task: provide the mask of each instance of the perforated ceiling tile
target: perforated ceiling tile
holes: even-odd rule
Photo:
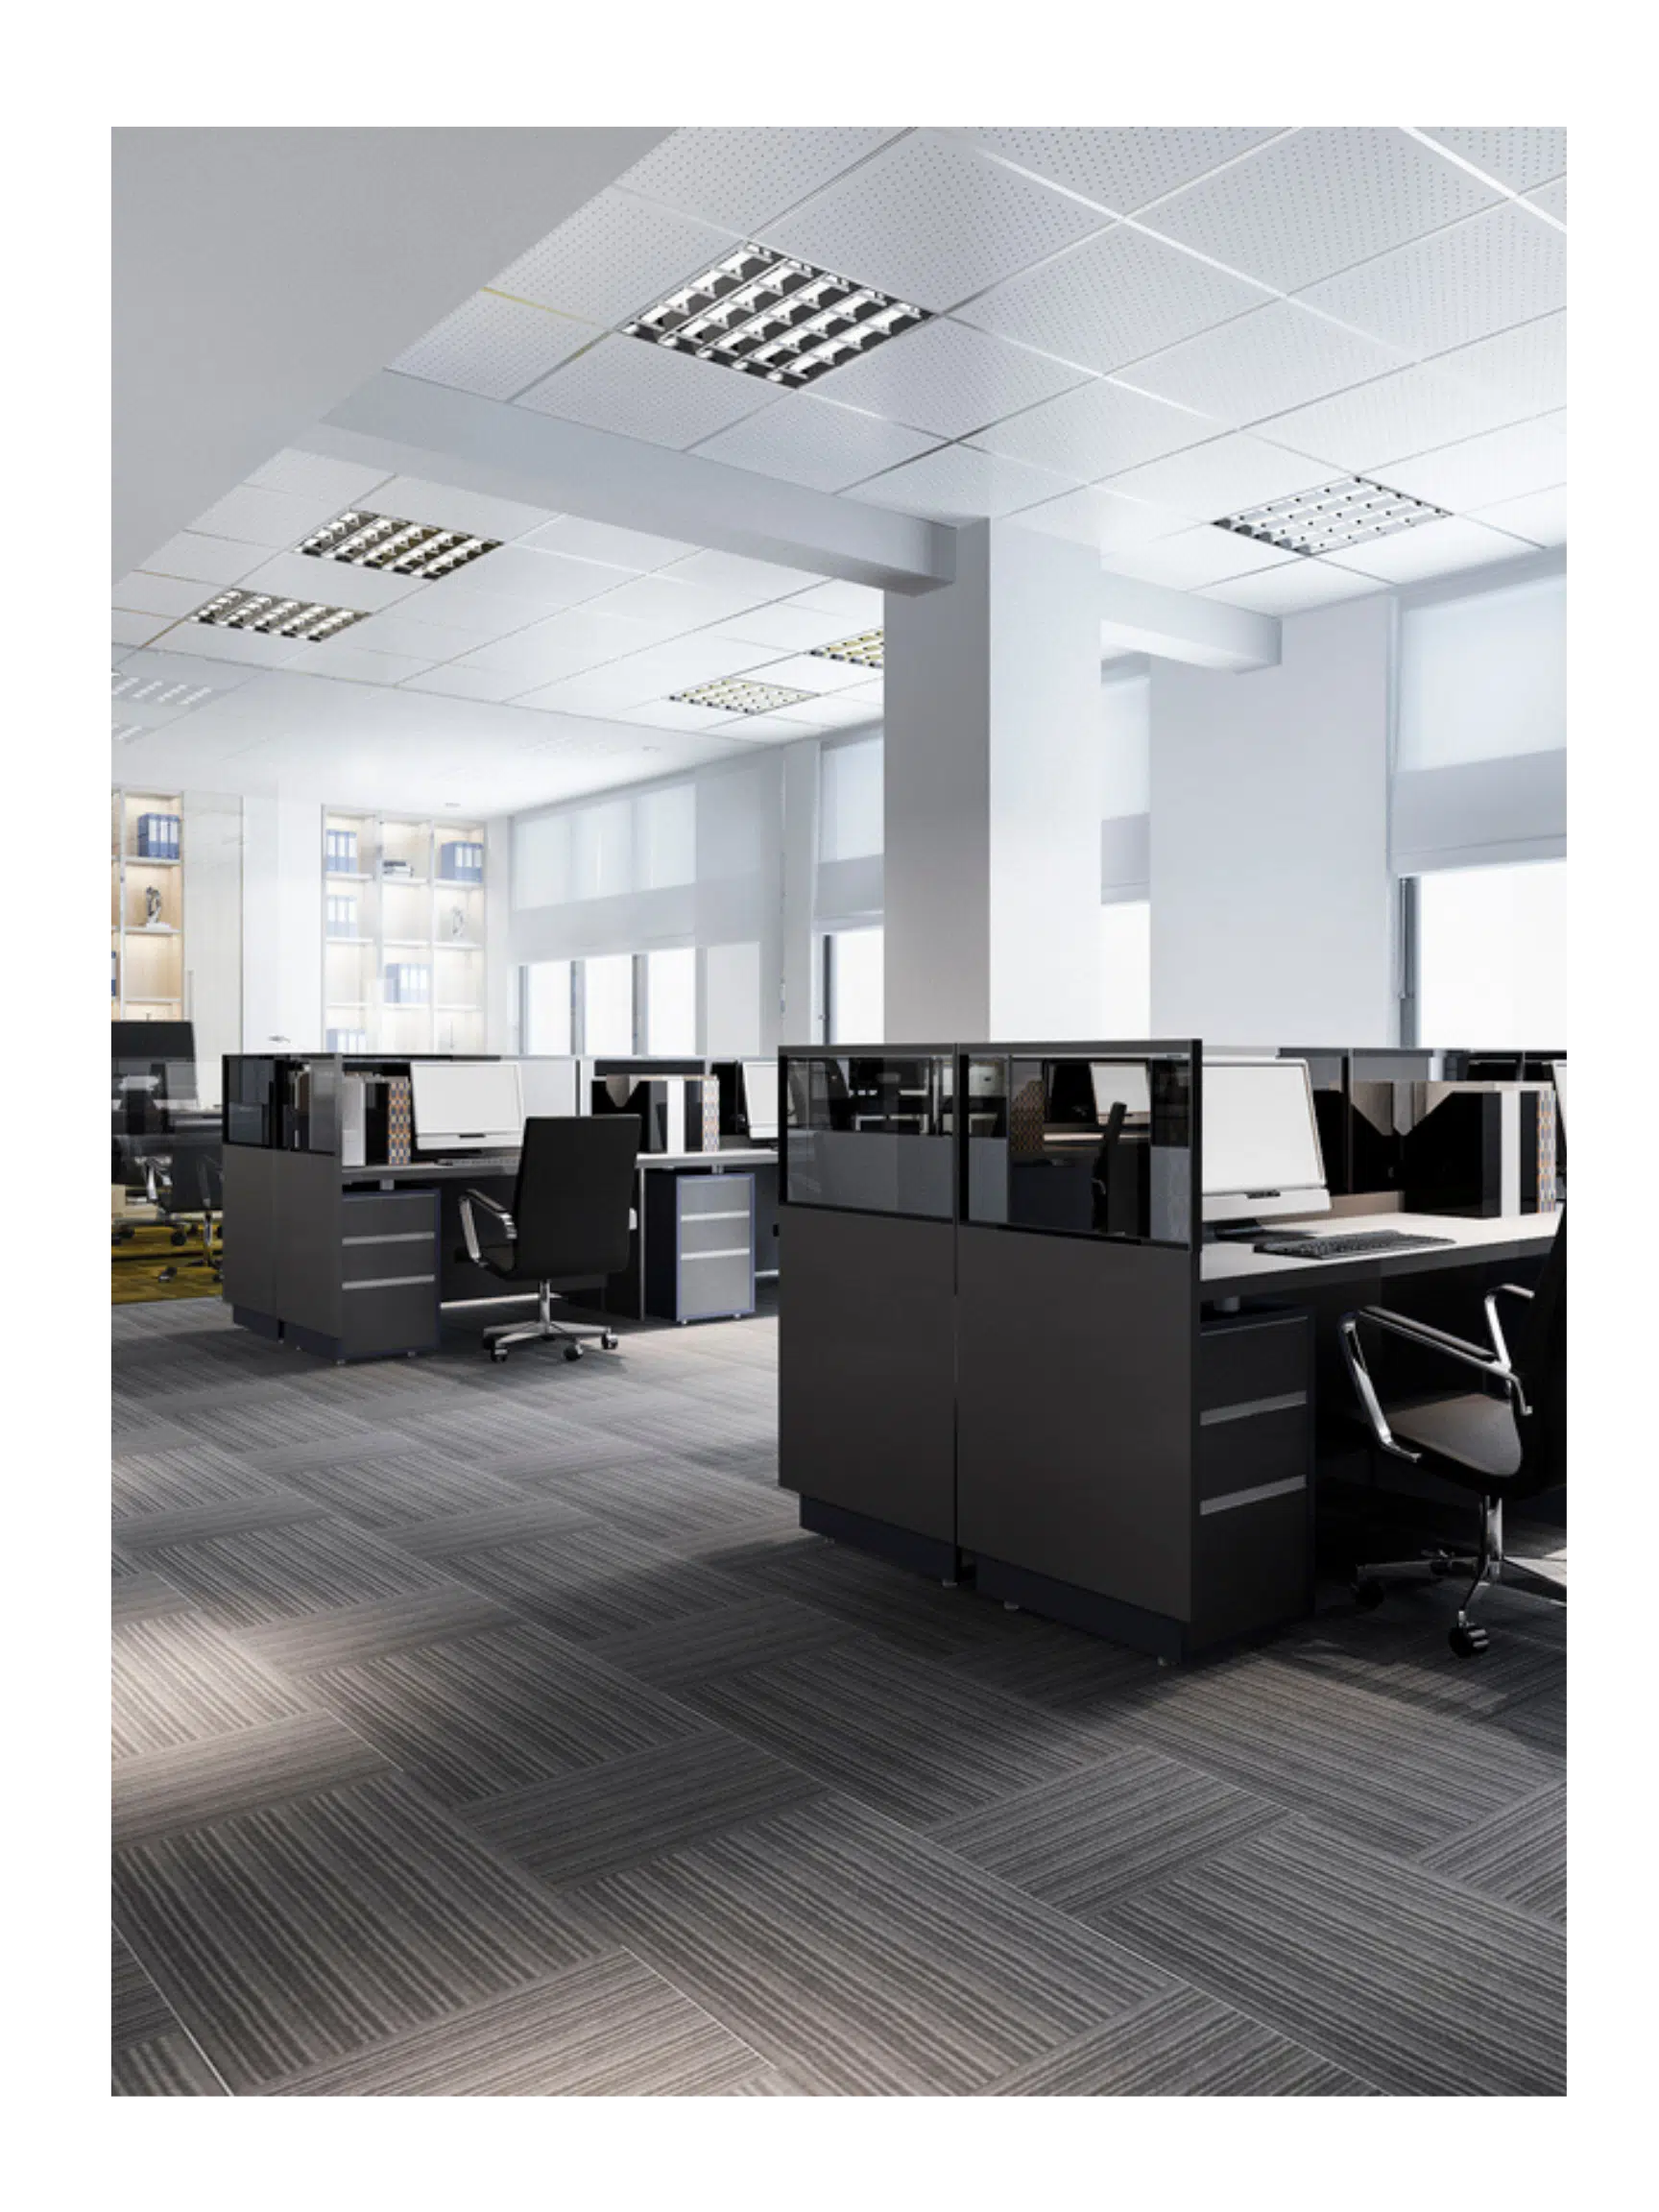
[[[967,134],[996,154],[1122,215],[1128,215],[1274,137],[1278,132],[1267,129],[976,129]]]
[[[895,134],[892,129],[682,129],[673,132],[618,180],[618,186],[743,235],[751,235],[768,221],[780,217]]]
[[[697,450],[704,457],[814,489],[832,493],[927,450],[936,441],[933,435],[804,394],[788,396],[700,445]]]
[[[1537,207],[1565,225],[1567,219],[1567,180],[1565,177],[1526,195],[1527,204]]]
[[[612,190],[603,192],[489,282],[488,290],[608,326],[641,309],[671,285],[708,266],[736,242],[733,233]]]
[[[561,368],[518,398],[519,406],[661,445],[685,448],[768,403],[766,384],[682,354],[620,337],[608,337],[592,349]]]
[[[953,321],[940,320],[908,332],[868,357],[830,373],[822,386],[822,397],[944,437],[960,437],[1083,382],[1085,372],[1046,358]]]
[[[1430,128],[1428,134],[1513,191],[1524,192],[1562,174],[1567,168],[1567,130],[1543,128]]]
[[[1527,542],[1467,518],[1453,517],[1387,537],[1332,558],[1334,565],[1391,583],[1414,582],[1474,566],[1521,557],[1533,550]]]
[[[418,658],[363,650],[355,644],[344,643],[318,646],[312,655],[294,665],[297,673],[389,686],[422,673],[430,665]]]
[[[343,509],[352,506],[391,473],[383,468],[358,464],[297,448],[284,448],[246,479],[253,486],[311,501],[322,500]]]
[[[1277,301],[1138,364],[1126,374],[1137,386],[1191,408],[1231,426],[1242,426],[1400,367],[1402,358],[1396,350],[1342,328],[1291,301]]]
[[[890,146],[781,222],[766,227],[763,242],[924,307],[942,311],[1101,227],[1103,214],[939,138],[918,132]]]
[[[1262,288],[1218,270],[1141,230],[1120,227],[1086,243],[1053,262],[1004,284],[963,311],[963,319],[977,326],[1109,373],[1265,302]]]
[[[1535,419],[1487,433],[1390,466],[1389,481],[1392,486],[1459,515],[1485,509],[1496,503],[1564,483],[1568,469],[1564,414]]]
[[[170,618],[159,614],[114,609],[111,614],[111,637],[117,643],[137,647],[148,644],[167,628]]]
[[[1507,202],[1310,288],[1307,302],[1415,355],[1440,352],[1565,306],[1566,235],[1513,203]]]
[[[111,601],[115,608],[130,613],[146,614],[174,618],[191,613],[204,597],[199,585],[191,581],[139,570],[129,573],[114,585]]]
[[[1143,465],[1112,479],[1111,490],[1178,510],[1197,520],[1210,520],[1318,485],[1330,474],[1323,462],[1282,449],[1244,434],[1232,434]]]
[[[1178,511],[1124,496],[1099,486],[1090,486],[1022,512],[1022,526],[1090,544],[1103,552],[1135,545],[1190,529],[1191,518]]]
[[[890,509],[917,513],[949,522],[1007,515],[1057,495],[1068,487],[1065,477],[1020,462],[961,445],[949,445],[865,483],[847,496]]]
[[[1084,484],[1217,434],[1224,424],[1110,380],[1095,379],[981,431],[971,443],[979,447],[1052,469]]]
[[[1202,595],[1251,611],[1273,615],[1286,615],[1382,589],[1378,580],[1340,570],[1317,559],[1297,559],[1256,575],[1237,577],[1202,589]]]
[[[269,558],[269,547],[185,531],[170,539],[146,559],[145,571],[197,582],[223,585],[239,582],[251,569]]]
[[[601,334],[597,325],[483,290],[472,297],[388,366],[395,372],[492,398],[510,399]]]
[[[549,510],[413,476],[394,476],[376,489],[381,513],[508,543],[552,518]]]
[[[1284,551],[1205,524],[1171,536],[1136,545],[1116,549],[1104,557],[1102,566],[1109,572],[1190,590],[1228,578],[1278,567],[1289,558]]]
[[[614,588],[622,580],[615,568],[519,543],[501,547],[468,570],[468,582],[480,593],[504,593],[519,598],[544,612],[582,603]],[[442,593],[434,593],[434,605],[442,605]]]
[[[424,602],[421,614],[412,614],[394,610],[371,616],[351,632],[352,641],[362,649],[405,655],[427,664],[445,661],[467,653],[480,642],[476,634],[424,618]]]
[[[507,700],[522,687],[524,679],[519,673],[437,664],[406,680],[405,688],[473,701],[499,702]]]
[[[1503,501],[1481,511],[1473,518],[1512,534],[1547,548],[1568,541],[1567,491],[1564,484]]]
[[[327,495],[294,495],[245,484],[238,486],[193,521],[192,532],[273,548],[294,545],[334,512],[334,501]]]
[[[1399,129],[1320,129],[1300,131],[1166,201],[1143,217],[1148,227],[1283,291],[1293,291],[1494,203],[1496,192]]]
[[[1358,473],[1369,473],[1404,456],[1421,453],[1525,418],[1535,410],[1497,390],[1454,378],[1436,363],[1411,367],[1256,424],[1260,436]]]
[[[1467,379],[1511,399],[1522,413],[1540,413],[1567,404],[1567,319],[1563,310],[1436,356],[1431,365],[1435,371],[1459,379]]]

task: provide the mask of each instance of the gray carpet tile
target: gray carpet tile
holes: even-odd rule
[[[1106,1924],[1142,1954],[1392,2094],[1557,2095],[1565,2086],[1564,1943],[1545,1923],[1428,1871],[1336,1839],[1302,1821],[1289,1821],[1109,1908]]]
[[[112,1833],[117,1845],[197,1827],[341,1786],[388,1769],[390,1765],[374,1747],[329,1713],[302,1712],[284,1719],[120,1760],[112,1772]]]
[[[743,1595],[742,1589],[698,1562],[689,1562],[615,1527],[589,1521],[553,1537],[496,1549],[469,1551],[448,1563],[453,1575],[508,1602],[570,1641],[585,1642],[729,1604]]]
[[[245,2093],[536,1982],[613,1947],[571,1921],[547,1893],[404,1786],[373,1781],[119,1850],[113,1860],[118,1920],[141,1961],[232,2093]]]
[[[171,1612],[193,1612],[196,1600],[147,1565],[141,1568],[134,1562],[113,1579],[111,1594],[111,1623],[141,1620]]]
[[[858,1633],[851,1623],[785,1597],[763,1595],[729,1606],[601,1640],[591,1647],[594,1656],[620,1671],[667,1689],[761,1666],[768,1667]]]
[[[579,1884],[772,1814],[820,1792],[822,1784],[757,1746],[712,1728],[691,1737],[467,1807],[467,1822],[507,1856],[557,1887]]]
[[[1503,1724],[1516,1740],[1539,1754],[1562,1763],[1566,1757],[1568,1708],[1564,1678],[1556,1687],[1512,1704],[1504,1713]]]
[[[574,1895],[585,1917],[685,1991],[772,2064],[800,2065],[839,2094],[979,2092],[1016,2064],[1056,2048],[1175,1978],[850,1803],[823,1799],[596,1882]]]
[[[594,1516],[589,1505],[553,1497],[529,1497],[514,1492],[510,1502],[485,1505],[399,1527],[389,1535],[396,1547],[427,1560],[441,1560],[462,1553],[536,1541],[550,1535],[554,1537]]]
[[[307,1674],[306,1689],[446,1804],[469,1802],[701,1732],[706,1722],[647,1686],[599,1666],[534,1626],[517,1624]]]
[[[325,1669],[348,1666],[514,1623],[517,1616],[497,1602],[458,1583],[443,1587],[341,1607],[238,1631],[238,1642],[277,1672],[296,1677]]]
[[[188,1447],[117,1454],[112,1466],[112,1503],[116,1524],[140,1516],[233,1502],[269,1492],[277,1486],[216,1446],[199,1443]]]
[[[458,1466],[442,1449],[410,1443],[396,1451],[380,1450],[371,1455],[295,1465],[286,1479],[333,1511],[368,1528],[389,1531],[456,1514],[521,1504],[521,1493],[507,1482],[472,1466]]]
[[[769,1589],[824,1609],[902,1650],[945,1658],[975,1644],[977,1623],[969,1617],[981,1602],[963,1590],[950,1591],[897,1567],[817,1537],[805,1537],[785,1545],[752,1540],[705,1553],[706,1562],[723,1574],[743,1579],[751,1589]],[[1022,1620],[996,1609],[998,1624]]]
[[[119,2097],[190,2096],[225,2096],[229,2093],[193,2040],[181,2030],[177,2029],[148,2039],[124,2045],[112,2054],[111,2095]]]
[[[164,1608],[139,1617],[117,1620],[112,1626],[112,1753],[117,1759],[156,1751],[289,1717],[302,1710],[304,1701],[278,1676],[257,1663],[219,1630],[193,1614]]]
[[[1068,2045],[1019,2067],[992,2085],[999,2096],[1097,2096],[1338,2097],[1376,2095],[1374,2088],[1350,2072],[1213,1998],[1195,1990],[1179,1988],[1152,1997],[1113,2021],[1090,2031]]]
[[[1480,1721],[1501,1730],[1510,1707],[1561,1681],[1560,1652],[1528,1636],[1510,1634],[1494,1624],[1490,1648],[1474,1664],[1449,1664],[1447,1630],[1455,1606],[1443,1592],[1437,1620],[1426,1625],[1416,1609],[1404,1620],[1389,1606],[1351,1621],[1327,1617],[1295,1629],[1275,1644],[1274,1656],[1331,1679],[1348,1683],[1419,1713],[1438,1712]]]
[[[870,1641],[846,1641],[778,1663],[688,1685],[683,1694],[701,1710],[821,1779],[899,1820],[919,1826],[955,1817],[1087,1767],[1099,1756],[1099,1746],[1060,1721],[1017,1706],[994,1693],[966,1687],[940,1669]]]
[[[121,1543],[126,1551],[135,1554],[322,1517],[327,1509],[303,1492],[287,1489],[131,1516],[116,1524]]]
[[[1098,1712],[1108,1718],[1126,1688],[1145,1688],[1158,1682],[1161,1671],[1155,1659],[1065,1625],[1031,1618],[1022,1635],[982,1641],[945,1655],[950,1671],[966,1682],[978,1683],[1082,1720]]]
[[[227,1626],[244,1628],[350,1604],[445,1587],[449,1578],[437,1570],[396,1551],[338,1518],[317,1518],[191,1543],[157,1546],[151,1554],[166,1577],[193,1595],[206,1611]]]
[[[1511,1737],[1444,1714],[1423,1715],[1374,1693],[1316,1674],[1269,1653],[1248,1653],[1168,1673],[1145,1694],[1126,1693],[1111,1712],[1112,1729],[1316,1819],[1334,1834],[1409,1856],[1473,1821],[1529,1795],[1553,1777],[1545,1760]]]
[[[111,2042],[114,2049],[170,2033],[179,2028],[173,2012],[118,1931],[111,1929]]]
[[[755,2053],[637,1959],[618,1954],[572,1967],[539,1986],[493,1999],[437,2026],[418,2030],[343,2060],[272,2086],[271,2094],[323,2096],[690,2096],[722,2094],[756,2076]]]
[[[1530,1800],[1481,1822],[1424,1853],[1418,1863],[1488,1895],[1555,1922],[1566,1921],[1566,1789],[1558,1785]]]
[[[334,1444],[349,1432],[359,1435],[364,1454],[375,1450],[383,1433],[370,1412],[345,1409],[319,1402],[302,1388],[226,1385],[222,1390],[175,1401],[169,1416],[195,1437],[239,1454],[267,1454],[283,1447],[300,1447],[319,1443]]]
[[[648,1542],[672,1547],[681,1557],[700,1557],[755,1534],[798,1529],[796,1502],[774,1489],[764,1491],[709,1469],[657,1455],[623,1466],[565,1477],[556,1483],[543,1485],[543,1494]]]
[[[1282,1807],[1142,1747],[1129,1747],[1077,1775],[1055,1781],[930,1830],[933,1841],[1077,1918],[1092,1919],[1114,1898],[1161,1879],[1286,1816]]]

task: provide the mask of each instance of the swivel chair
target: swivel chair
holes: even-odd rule
[[[192,1228],[201,1227],[202,1255],[171,1263],[158,1270],[156,1281],[171,1284],[180,1272],[203,1270],[222,1281],[223,1178],[218,1134],[206,1136],[192,1132],[177,1132],[167,1140],[167,1150],[146,1153],[143,1163],[147,1197],[171,1230],[171,1242],[178,1248],[188,1244]]]
[[[1479,1550],[1471,1555],[1435,1551],[1416,1560],[1362,1565],[1356,1570],[1354,1588],[1358,1602],[1366,1609],[1382,1602],[1389,1580],[1472,1576],[1448,1639],[1457,1656],[1471,1657],[1486,1649],[1490,1638],[1472,1613],[1485,1586],[1504,1577],[1565,1607],[1565,1581],[1546,1564],[1504,1554],[1503,1505],[1566,1483],[1567,1394],[1566,1389],[1567,1228],[1564,1211],[1535,1290],[1504,1284],[1484,1301],[1491,1345],[1483,1348],[1385,1309],[1367,1308],[1343,1316],[1339,1333],[1346,1364],[1377,1449],[1473,1493],[1480,1502]],[[1362,1334],[1367,1328],[1396,1336],[1480,1380],[1456,1395],[1408,1398],[1384,1409],[1366,1363]],[[1525,1321],[1512,1358],[1498,1311],[1504,1297],[1525,1302]]]
[[[494,1361],[503,1362],[512,1344],[523,1341],[559,1341],[567,1360],[581,1358],[584,1339],[597,1339],[604,1349],[615,1350],[618,1339],[610,1326],[568,1326],[553,1319],[553,1299],[623,1271],[629,1261],[635,1178],[640,1133],[638,1117],[616,1114],[596,1117],[531,1118],[525,1120],[517,1187],[511,1210],[482,1190],[468,1190],[458,1206],[467,1258],[506,1282],[535,1286],[540,1303],[537,1320],[494,1326],[484,1331],[484,1349]]]

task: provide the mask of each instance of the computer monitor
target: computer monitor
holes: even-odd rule
[[[410,1064],[415,1143],[423,1152],[512,1150],[521,1143],[524,1117],[518,1066],[513,1061],[448,1062],[413,1060]]]
[[[1329,1211],[1329,1203],[1308,1065],[1301,1060],[1205,1061],[1202,1072],[1203,1098],[1201,1218],[1206,1222],[1251,1220]]]
[[[774,1059],[751,1059],[741,1062],[743,1109],[749,1139],[756,1142],[774,1142],[780,1136],[778,1062]]]

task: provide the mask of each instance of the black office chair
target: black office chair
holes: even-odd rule
[[[616,1349],[617,1337],[609,1325],[573,1327],[554,1321],[553,1298],[620,1272],[628,1265],[640,1121],[636,1116],[616,1115],[573,1118],[529,1118],[524,1124],[519,1168],[512,1210],[479,1190],[466,1191],[459,1209],[468,1258],[506,1282],[535,1284],[540,1301],[536,1321],[493,1326],[484,1333],[484,1348],[495,1361],[505,1361],[510,1344],[522,1341],[561,1341],[567,1360],[581,1358],[584,1338],[597,1338],[604,1349]]]
[[[1564,1212],[1535,1290],[1505,1284],[1485,1301],[1491,1347],[1481,1348],[1387,1309],[1369,1308],[1345,1315],[1340,1325],[1343,1355],[1377,1448],[1476,1494],[1481,1502],[1479,1552],[1467,1557],[1439,1551],[1413,1561],[1362,1565],[1355,1572],[1355,1597],[1366,1608],[1382,1601],[1386,1580],[1472,1575],[1449,1640],[1454,1652],[1465,1658],[1486,1649],[1489,1638],[1471,1613],[1484,1586],[1504,1576],[1565,1607],[1565,1581],[1546,1564],[1504,1555],[1503,1506],[1566,1483],[1566,1423],[1567,1227]],[[1365,1362],[1361,1330],[1368,1325],[1479,1375],[1479,1385],[1458,1395],[1406,1400],[1384,1410]],[[1499,1301],[1506,1296],[1527,1302],[1526,1320],[1512,1358],[1499,1315]]]
[[[149,1152],[143,1158],[146,1196],[171,1230],[171,1243],[177,1247],[186,1247],[194,1230],[201,1230],[202,1255],[166,1265],[156,1274],[157,1283],[172,1283],[180,1272],[204,1271],[222,1281],[223,1177],[219,1137],[193,1132],[177,1132],[166,1141],[167,1150]]]

